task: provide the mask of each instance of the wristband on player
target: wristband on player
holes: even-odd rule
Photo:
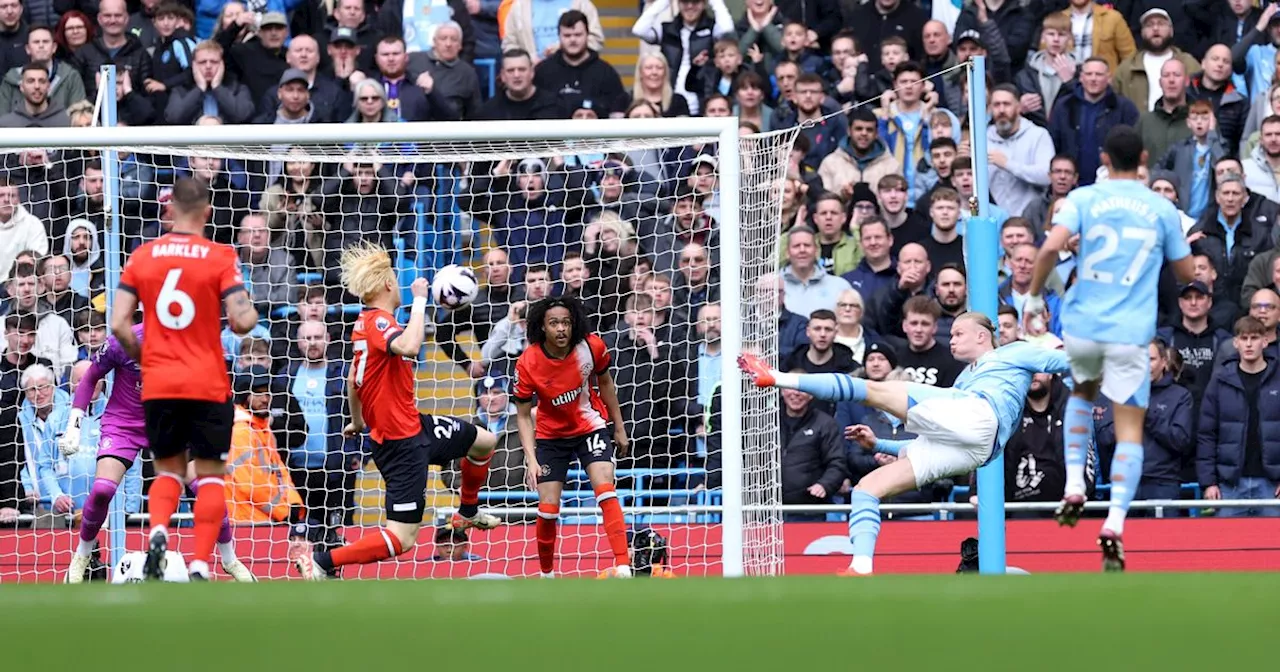
[[[424,314],[427,306],[427,297],[415,296],[412,303],[411,314],[412,317],[417,317]]]

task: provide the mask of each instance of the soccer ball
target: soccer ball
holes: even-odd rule
[[[470,304],[477,296],[479,289],[478,281],[473,271],[468,268],[451,264],[440,269],[435,276],[432,286],[432,293],[436,304],[450,310],[456,309]]]

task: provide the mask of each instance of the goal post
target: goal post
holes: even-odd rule
[[[663,424],[651,443],[689,446],[647,466],[619,466],[629,523],[665,531],[671,542],[701,546],[672,550],[678,573],[735,576],[781,573],[783,566],[777,395],[743,387],[735,360],[746,344],[777,362],[777,296],[760,290],[761,280],[778,270],[777,238],[789,152],[796,130],[742,137],[735,118],[636,119],[618,120],[148,127],[34,128],[0,136],[0,153],[17,164],[32,149],[43,150],[51,164],[81,162],[96,154],[102,162],[105,272],[109,302],[127,251],[158,231],[164,210],[164,187],[179,175],[212,171],[217,201],[211,228],[222,242],[241,243],[243,217],[260,215],[275,227],[275,211],[262,186],[289,177],[290,163],[313,165],[313,179],[358,182],[348,167],[373,166],[373,194],[341,191],[310,198],[307,213],[280,208],[280,218],[301,227],[278,239],[272,227],[270,251],[292,260],[263,283],[288,283],[288,300],[270,300],[262,332],[292,334],[280,347],[289,359],[273,366],[273,379],[300,362],[294,339],[302,296],[311,281],[324,288],[327,316],[352,321],[355,306],[343,302],[325,260],[350,236],[403,241],[394,250],[400,282],[436,271],[433,250],[419,249],[419,240],[444,238],[462,240],[461,259],[480,271],[497,235],[507,236],[514,292],[529,293],[525,273],[549,265],[555,285],[569,287],[561,272],[589,229],[611,211],[599,181],[616,169],[629,176],[621,211],[638,219],[617,227],[670,284],[698,295],[694,272],[681,270],[681,236],[659,230],[672,215],[670,203],[696,193],[699,217],[707,216],[715,228],[693,231],[686,240],[714,247],[716,284],[696,305],[706,305],[718,291],[721,314],[718,346],[721,449],[717,488],[694,484],[691,474],[711,475],[695,420],[670,416],[676,404],[664,404],[657,423],[640,416],[656,399],[645,398],[645,387],[677,380],[690,395],[704,384],[691,366],[703,352],[698,314],[682,314],[679,330],[649,332],[679,334],[684,369],[653,367],[630,358],[632,424]],[[0,558],[0,580],[58,580],[77,536],[72,518],[59,529],[37,530],[43,512],[33,499],[18,528],[0,529],[0,555],[38,553],[40,558]],[[419,371],[419,405],[432,414],[470,407],[488,379],[503,380],[501,366],[490,366],[481,343],[458,340],[456,350],[481,360],[483,375],[461,374],[458,359],[436,353]],[[343,465],[324,464],[326,489],[346,492],[344,527],[376,525],[381,497],[368,470],[349,473],[351,453],[341,452]],[[593,529],[594,502],[578,488],[561,513],[588,525],[561,524],[562,547],[579,574],[588,574],[605,552],[602,529]],[[261,576],[287,575],[279,518],[237,525],[238,553]],[[533,544],[519,533],[476,533],[470,542],[496,574],[527,575]],[[611,290],[596,289],[601,304],[614,303],[613,313],[597,327],[621,344],[638,331],[628,320],[629,299],[653,290],[628,288],[635,278],[618,274]],[[429,531],[422,534],[418,555],[360,573],[360,577],[457,576],[458,570],[429,565],[432,544]],[[66,179],[66,194],[27,204],[72,227],[89,187]],[[536,508],[536,498],[514,489],[481,502],[520,528]],[[427,528],[454,505],[445,473],[429,484]],[[99,540],[112,533],[112,553],[141,547],[137,527],[119,530],[126,513],[113,514]],[[529,205],[524,177],[536,173],[557,201]],[[435,334],[468,328],[439,311]],[[680,312],[656,299],[637,302],[635,311]],[[377,224],[368,231],[333,230],[357,219]],[[542,237],[515,235],[511,215]],[[700,174],[716,186],[709,193],[694,186]],[[641,379],[655,371],[668,371],[671,381]],[[435,166],[464,166],[449,178]],[[58,253],[66,247],[67,230],[58,230]],[[230,501],[229,507],[261,507],[259,503]],[[111,121],[113,101],[105,101],[104,120]],[[127,519],[136,527],[142,515],[131,510]],[[370,202],[392,210],[361,211]],[[230,230],[222,213],[235,210]],[[452,198],[467,205],[448,210]],[[704,215],[714,201],[716,216]],[[154,163],[142,172],[135,163]]]

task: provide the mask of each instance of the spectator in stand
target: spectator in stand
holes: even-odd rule
[[[1244,134],[1244,129],[1250,110],[1250,103],[1244,94],[1236,90],[1232,81],[1229,53],[1226,45],[1213,45],[1207,52],[1201,64],[1202,73],[1191,79],[1187,92],[1188,100],[1209,100],[1213,105],[1218,130],[1231,149],[1238,147]]]
[[[1005,221],[1000,227],[1000,261],[999,276],[1002,281],[1013,273],[1010,261],[1014,251],[1018,247],[1025,244],[1034,244],[1036,239],[1036,231],[1026,219],[1015,217]]]
[[[782,58],[797,64],[803,74],[819,74],[826,66],[825,58],[814,50],[808,47],[808,30],[803,23],[788,20],[783,27],[782,45],[783,49]]]
[[[355,475],[362,466],[360,440],[344,440],[341,429],[349,411],[345,408],[347,367],[342,358],[332,356],[328,328],[320,320],[305,320],[297,327],[296,342],[301,358],[291,357],[275,387],[280,392],[286,393],[298,402],[305,424],[305,440],[298,448],[288,451],[287,462],[290,476],[304,503],[310,535],[313,540],[335,541],[345,517],[344,505],[345,493],[352,489]]]
[[[909,187],[913,184],[918,164],[928,153],[930,136],[927,127],[930,115],[938,102],[936,93],[925,90],[923,83],[923,70],[912,61],[898,66],[894,73],[894,89],[882,96],[877,115],[879,119],[879,136],[884,138],[892,155],[900,162],[904,169],[903,175]],[[919,195],[908,192],[907,198],[913,202]]]
[[[922,32],[923,54],[919,61],[923,69],[927,80],[932,82],[942,104],[950,108],[953,104],[960,87],[960,78],[964,77],[963,72],[947,72],[959,63],[952,48],[952,38],[947,24],[937,20],[930,20],[923,25]]]
[[[957,34],[955,44],[958,63],[970,62],[976,56],[987,56],[990,76],[997,82],[1007,83],[1012,81],[1013,71],[1008,47],[996,22],[990,19],[982,5],[973,5],[978,7],[978,21],[976,29],[970,29]],[[962,92],[960,97],[953,101],[956,108],[965,109],[965,98]]]
[[[633,464],[639,468],[669,468],[677,458],[683,458],[687,452],[683,436],[671,436],[671,430],[675,428],[685,429],[690,419],[690,406],[694,404],[696,411],[697,374],[687,370],[687,355],[681,346],[664,337],[664,329],[651,298],[646,295],[634,295],[627,300],[623,324],[605,340],[614,356],[613,364],[619,399],[633,444]]]
[[[455,21],[449,21],[437,26],[432,38],[432,48],[427,52],[414,52],[409,54],[409,71],[419,73],[415,81],[421,89],[424,82],[423,75],[428,76],[440,93],[451,103],[454,113],[464,120],[475,119],[481,107],[480,81],[475,69],[468,61],[462,58],[462,29]],[[478,23],[473,16],[473,25]]]
[[[763,310],[776,311],[777,318],[778,350],[780,354],[792,352],[801,345],[807,343],[806,329],[807,317],[791,312],[786,305],[785,281],[780,275],[766,274],[757,281],[755,288],[757,303]],[[754,320],[749,323],[754,330],[754,325],[759,324],[762,329],[764,325],[762,321]],[[748,334],[748,338],[755,339],[756,334]]]
[[[366,4],[361,0],[336,0],[330,16],[323,21],[327,29],[312,34],[318,41],[334,28],[348,28],[354,33],[356,43],[360,48],[360,57],[356,64],[359,69],[369,71],[373,68],[373,59],[377,43],[387,34],[400,34],[403,29],[402,21],[394,19],[403,12],[402,5],[394,2],[382,3],[377,16],[369,16],[366,12]]]
[[[992,124],[987,129],[990,162],[992,166],[990,181],[991,198],[1009,212],[1022,212],[1049,183],[1047,169],[1055,152],[1053,141],[1047,131],[1028,122],[1021,116],[1018,92],[1010,85],[1000,85],[991,91],[990,102]],[[1136,112],[1133,117],[1136,123]]]
[[[485,342],[500,317],[508,313],[511,304],[524,298],[524,288],[510,284],[511,268],[508,255],[503,249],[493,248],[484,255],[484,282],[475,300],[469,305],[443,314],[443,319],[437,322],[434,340],[452,361],[474,378],[479,378],[485,374],[486,369],[481,362],[471,360],[466,349],[456,344],[456,335],[464,331],[471,331],[476,342]]]
[[[1188,70],[1180,60],[1170,58],[1161,66],[1159,84],[1161,95],[1152,110],[1141,112],[1136,126],[1148,151],[1148,167],[1158,166],[1170,148],[1191,135],[1186,120],[1189,110],[1189,102],[1187,98]]]
[[[525,321],[529,305],[549,296],[552,288],[551,272],[545,265],[533,264],[526,270],[524,279],[525,299],[511,302],[506,315],[495,324],[481,350],[482,362],[485,371],[492,372],[496,370],[507,376],[514,372],[515,361],[528,345],[526,333]]]
[[[155,99],[153,106],[163,110],[167,107],[168,92],[186,82],[188,78],[188,71],[194,59],[194,52],[198,42],[190,31],[195,19],[191,9],[184,5],[167,0],[155,10],[153,23],[156,40],[149,48],[151,52],[151,77],[142,82],[142,88]]]
[[[812,220],[817,229],[818,239],[818,263],[828,274],[841,276],[854,270],[863,256],[857,240],[849,232],[846,210],[844,203],[840,197],[830,192],[824,192],[816,195],[811,201],[813,210]]]
[[[1040,126],[1048,127],[1048,116],[1062,95],[1073,89],[1080,63],[1075,57],[1071,47],[1071,20],[1061,14],[1051,14],[1043,18],[1041,30],[1041,40],[1042,50],[1033,52],[1027,57],[1025,67],[1015,73],[1014,83],[1020,94],[1020,104],[1027,119]]]
[[[385,89],[381,83],[373,79],[363,79],[352,85],[353,109],[351,114],[344,122],[349,123],[394,123],[400,121],[398,113],[392,107],[386,97]]]
[[[723,0],[679,0],[679,16],[672,20],[661,22],[667,4],[661,0],[650,4],[640,16],[632,28],[632,33],[646,43],[658,46],[661,54],[669,66],[667,76],[673,92],[683,97],[692,115],[700,111],[696,82],[701,81],[700,71],[705,67],[715,68],[711,61],[715,40],[734,33],[733,18]]]
[[[1275,214],[1275,204],[1268,201],[1270,207],[1250,213],[1245,211],[1247,197],[1244,179],[1237,174],[1230,174],[1216,178],[1215,202],[1206,209],[1188,235],[1195,253],[1206,255],[1220,278],[1213,286],[1215,302],[1234,302],[1238,299],[1234,288],[1242,286],[1250,263],[1255,255],[1273,246],[1271,232]]]
[[[783,41],[783,31],[787,17],[775,4],[774,0],[749,0],[745,5],[745,12],[735,25],[740,55],[744,53],[749,54],[754,62],[768,71],[782,58],[784,52]]]
[[[653,272],[646,277],[638,294],[643,293],[652,299],[655,319],[651,326],[658,330],[661,339],[684,346],[690,339],[689,330],[693,314],[684,305],[676,305],[672,279],[669,274],[662,272]]]
[[[524,458],[515,421],[516,407],[510,399],[510,381],[505,375],[483,377],[475,383],[476,409],[472,422],[477,425],[488,430],[498,437],[498,442],[491,459],[487,489],[505,491],[524,489]],[[441,477],[447,487],[457,489],[460,480],[457,462],[442,468]]]
[[[585,100],[591,102],[599,117],[606,118],[614,112],[622,113],[629,101],[620,77],[612,65],[600,58],[599,52],[588,47],[588,17],[579,10],[571,10],[560,15],[558,23],[559,47],[536,66],[534,84],[541,89],[555,93],[571,109],[577,109]]]
[[[1180,179],[1172,172],[1161,170],[1155,170],[1152,175],[1150,182],[1150,187],[1153,192],[1163,196],[1177,207],[1180,200],[1180,194],[1183,190]],[[1181,222],[1181,229],[1184,236],[1197,221],[1179,208],[1178,212]]]
[[[228,74],[224,58],[223,47],[213,41],[199,43],[194,51],[194,61],[190,70],[190,78],[171,92],[164,116],[166,123],[173,125],[192,125],[200,116],[211,115],[220,117],[227,124],[238,124],[246,122],[254,115],[254,96],[250,89]]]
[[[998,318],[997,322],[998,334],[998,346],[1004,346],[1014,342],[1020,340],[1020,332],[1018,311],[1013,307],[1007,304],[1000,304],[998,308]]]
[[[534,65],[550,57],[561,47],[558,41],[558,19],[569,11],[576,11],[585,16],[588,30],[588,48],[599,53],[604,47],[604,33],[596,6],[589,0],[556,0],[546,3],[540,3],[533,0],[513,0],[506,11],[501,48],[504,53],[514,50],[523,51],[530,55]]]
[[[31,502],[37,493],[24,487],[23,478],[27,462],[19,417],[19,409],[23,402],[23,387],[21,379],[24,371],[38,364],[48,369],[52,364],[33,353],[37,330],[35,315],[11,313],[3,318],[5,340],[3,352],[0,356],[0,523],[12,524],[20,512],[30,512]]]
[[[974,174],[971,156],[957,156],[952,165],[952,184],[961,197],[962,201],[967,204],[975,197],[974,186]],[[1006,210],[995,204],[994,196],[990,196],[988,206],[988,216],[999,226],[1011,216]],[[963,226],[967,224],[967,220],[972,216],[969,207],[961,208],[960,220]]]
[[[1223,343],[1231,339],[1230,333],[1214,322],[1211,316],[1214,295],[1205,283],[1197,280],[1182,286],[1178,298],[1179,318],[1169,326],[1158,329],[1158,339],[1179,353],[1182,363],[1179,380],[1189,391],[1197,407],[1212,374],[1212,367],[1216,354]]]
[[[860,362],[854,358],[852,349],[845,344],[836,342],[837,328],[837,317],[834,312],[825,309],[814,311],[808,318],[805,333],[809,343],[800,345],[794,350],[788,353],[778,353],[782,368],[788,370],[797,370],[807,373],[851,373],[861,366]],[[814,408],[828,414],[835,414],[835,402],[818,400],[813,402]]]
[[[254,213],[245,216],[241,221],[237,239],[241,273],[252,300],[258,305],[260,314],[269,315],[275,310],[293,302],[293,279],[296,274],[292,267],[290,256],[285,249],[270,247],[270,232],[265,214]]]
[[[325,49],[329,59],[334,77],[340,84],[349,85],[349,79],[352,74],[358,71],[364,62],[363,56],[364,48],[360,43],[354,30],[346,27],[335,27],[330,30]],[[372,62],[372,56],[368,60]]]
[[[1229,154],[1230,150],[1215,128],[1213,108],[1208,101],[1198,100],[1189,105],[1186,125],[1191,135],[1173,145],[1155,167],[1172,172],[1182,187],[1181,196],[1177,203],[1180,209],[1192,218],[1198,218],[1209,205],[1210,186],[1212,182],[1212,166]]]
[[[836,327],[835,342],[849,347],[855,362],[863,362],[869,344],[881,341],[880,335],[862,324],[865,305],[863,297],[855,288],[844,292],[838,298],[836,308]]]
[[[645,247],[651,248],[655,261],[655,270],[669,273],[678,269],[679,257],[685,245],[691,242],[698,243],[709,251],[714,264],[718,258],[719,244],[716,222],[704,212],[701,198],[688,183],[681,183],[677,188],[671,208],[671,214],[658,221],[658,229],[650,235],[643,231],[638,232]]]
[[[1076,61],[1082,63],[1091,56],[1098,56],[1105,60],[1110,70],[1114,72],[1119,63],[1134,54],[1137,49],[1131,32],[1122,14],[1109,6],[1097,3],[1092,0],[1069,0],[1067,8],[1059,12],[1070,21]]]
[[[1066,404],[1070,394],[1060,377],[1050,374],[1039,373],[1033,375],[1020,421],[1016,423],[1005,449],[1005,496],[1007,501],[1022,502],[1059,502],[1065,492],[1066,476],[1062,418],[1066,416]],[[1085,479],[1091,496],[1093,487],[1093,450],[1088,450]],[[1019,512],[1010,517],[1019,518],[1048,517],[1046,512]]]
[[[303,71],[291,68],[282,75],[276,90],[277,107],[266,112],[257,119],[257,123],[274,124],[294,124],[321,123],[325,120],[317,116],[318,111],[311,101],[311,92],[307,76]],[[282,173],[273,166],[268,168],[268,181],[277,179]],[[348,109],[355,107],[348,102]],[[287,151],[287,147],[282,147],[280,151]],[[280,170],[284,169],[281,163]]]
[[[842,24],[855,30],[859,47],[869,56],[868,66],[873,73],[882,67],[880,59],[880,42],[890,36],[900,37],[906,41],[910,57],[921,58],[924,54],[922,39],[924,23],[930,18],[916,3],[902,0],[875,0],[865,3],[841,2],[841,12],[845,18]]]
[[[87,297],[74,291],[70,285],[72,275],[68,258],[62,255],[51,255],[39,259],[38,268],[40,276],[40,300],[45,310],[61,318],[69,325],[73,322],[74,314],[88,308],[90,303]]]
[[[950,343],[951,328],[955,319],[968,310],[967,279],[961,267],[954,263],[948,263],[939,268],[934,288],[934,294],[941,310],[938,321],[936,338],[945,347],[949,347]]]
[[[444,121],[457,120],[458,116],[451,102],[434,87],[434,80],[429,76],[418,79],[429,88],[422,88],[408,79],[408,62],[403,38],[387,35],[376,44],[375,59],[376,69],[370,69],[367,76],[363,70],[349,76],[348,80],[353,89],[368,76],[381,84],[386,93],[386,105],[395,115],[395,121]]]
[[[998,293],[1001,303],[1013,306],[1019,313],[1019,321],[1021,325],[1023,307],[1030,290],[1031,276],[1033,271],[1038,250],[1034,244],[1029,243],[1015,247],[1009,257],[1009,262],[1012,272],[1007,280],[999,286]],[[1045,304],[1050,317],[1047,327],[1055,335],[1061,336],[1060,309],[1061,299],[1055,292],[1046,289],[1044,293]]]
[[[75,316],[74,326],[76,342],[78,346],[77,361],[86,360],[99,350],[106,341],[106,319],[102,313],[94,309],[80,311]]]
[[[107,64],[115,64],[118,76],[124,72],[129,72],[132,80],[142,83],[151,78],[151,57],[139,39],[126,31],[128,19],[125,0],[101,0],[97,17],[100,34],[75,53],[81,68],[81,76],[86,88],[86,97],[92,101],[96,95],[100,68]]]
[[[1238,354],[1231,356],[1214,373],[1201,403],[1196,446],[1196,471],[1205,499],[1280,499],[1280,443],[1274,434],[1280,406],[1266,399],[1280,393],[1280,377],[1276,376],[1277,364],[1274,356],[1263,353],[1267,329],[1253,317],[1243,317],[1236,321],[1234,343]],[[1280,516],[1280,507],[1224,508],[1218,511],[1218,516],[1229,517],[1249,515]]]
[[[1135,126],[1139,119],[1138,110],[1130,100],[1119,96],[1111,86],[1111,78],[1105,61],[1098,57],[1090,57],[1081,67],[1079,83],[1061,95],[1052,112],[1048,131],[1053,146],[1059,153],[1074,157],[1078,167],[1080,184],[1086,186],[1094,183],[1099,168],[1102,143],[1110,129],[1120,125]],[[1022,212],[1021,207],[1013,212]]]
[[[1139,111],[1152,111],[1162,93],[1160,88],[1151,84],[1160,78],[1162,64],[1170,60],[1179,60],[1189,72],[1198,69],[1199,65],[1194,57],[1174,45],[1174,28],[1168,12],[1162,8],[1147,9],[1141,16],[1141,48],[1115,66],[1113,79],[1116,93],[1128,99]]]
[[[855,268],[842,276],[848,283],[864,297],[875,297],[883,288],[896,282],[896,265],[891,254],[893,239],[888,227],[880,217],[874,216],[862,222],[858,229],[858,235],[863,256]]]
[[[886,92],[894,88],[894,73],[899,66],[909,61],[907,41],[900,36],[890,35],[879,43],[880,66],[879,70],[873,70],[865,64],[861,65],[855,77],[855,97],[857,102],[873,99],[878,99]]]
[[[344,86],[328,74],[319,72],[320,54],[317,40],[309,35],[296,35],[290,41],[285,58],[290,70],[299,70],[306,78],[309,91],[309,99],[313,109],[313,118],[320,122],[337,122],[348,117],[352,107],[351,96]],[[270,87],[262,97],[254,100],[260,121],[263,114],[272,114],[279,107],[278,86]],[[343,82],[355,70],[354,55],[350,55],[349,62],[344,61],[344,67],[351,67],[343,74]],[[338,39],[336,51],[341,51],[341,47],[353,45],[353,41]],[[330,47],[335,48],[335,43],[331,38]],[[345,31],[349,29],[334,29]]]
[[[1249,156],[1260,141],[1260,121],[1274,114],[1280,114],[1280,80],[1273,83],[1265,99],[1260,96],[1253,99],[1245,125],[1243,138],[1239,147],[1239,156]]]
[[[64,108],[51,102],[48,97],[50,84],[48,69],[44,64],[30,63],[21,67],[21,81],[19,87],[22,101],[16,103],[13,111],[0,117],[0,128],[57,127],[69,127],[69,119]]]
[[[741,50],[736,40],[731,37],[715,41],[713,57],[714,68],[702,68],[697,93],[703,99],[716,94],[727,96],[733,93],[734,82],[741,73],[758,71],[755,66],[744,64]],[[765,72],[762,68],[758,72]]]
[[[847,477],[845,450],[841,430],[830,414],[821,410],[811,395],[797,390],[788,389],[781,392],[783,407],[781,422],[782,459],[781,457],[782,504],[829,504]],[[825,520],[825,514],[786,514],[787,521]],[[792,373],[805,373],[798,369]]]
[[[766,104],[765,79],[755,72],[749,71],[741,74],[736,78],[733,89],[733,95],[735,104],[734,111],[742,122],[756,124],[762,132],[774,129],[774,109]]]
[[[830,274],[817,264],[817,239],[814,230],[805,225],[797,225],[790,230],[787,237],[787,252],[788,262],[781,272],[785,284],[787,310],[807,318],[816,310],[834,310],[840,292],[850,289],[849,283],[839,276]]]
[[[1265,288],[1280,291],[1280,266],[1276,262],[1280,255],[1275,247],[1266,252],[1255,256],[1249,267],[1241,292],[1241,301],[1252,297],[1254,292],[1261,288]],[[1273,236],[1278,234],[1277,230],[1273,227]]]
[[[919,295],[927,295],[932,269],[928,255],[924,247],[918,243],[909,243],[898,253],[896,268],[896,281],[892,283],[885,283],[872,298],[870,316],[872,320],[870,326],[883,334],[901,337],[902,307],[909,298]]]
[[[951,137],[934,137],[931,143],[927,170],[917,170],[915,191],[921,194],[914,205],[916,210],[927,210],[934,191],[944,188],[955,188],[952,183],[953,167],[958,151],[956,143]],[[940,111],[933,114],[946,114]]]
[[[56,58],[56,46],[51,28],[43,26],[32,26],[28,32],[25,49],[29,63],[44,66],[50,83],[46,95],[50,107],[66,109],[75,103],[85,99],[85,87],[78,70],[67,61]],[[23,70],[20,65],[5,72],[0,87],[0,115],[27,109],[30,105],[22,91]]]
[[[952,189],[939,189],[932,195],[929,212],[932,223],[931,235],[925,239],[922,243],[932,263],[940,265],[953,264],[963,269],[964,261],[964,246],[963,237],[957,232],[960,211],[963,206],[958,192]]]
[[[886,175],[903,173],[901,161],[890,152],[888,147],[878,135],[878,122],[874,113],[865,107],[858,107],[849,113],[848,136],[840,141],[834,151],[828,152],[819,164],[818,173],[826,190],[838,194],[845,199],[851,198],[855,184],[860,183],[876,184]]]
[[[647,102],[654,106],[663,117],[691,116],[687,99],[681,95],[676,95],[670,81],[669,67],[665,58],[660,54],[649,54],[638,58],[632,93],[632,107],[641,102]]]
[[[936,339],[941,308],[934,298],[927,296],[913,296],[904,304],[901,328],[906,337],[904,346],[897,347],[899,365],[908,373],[914,382],[941,387],[950,387],[966,366],[950,355],[949,347],[942,344]]]
[[[1064,154],[1058,154],[1051,159],[1049,175],[1050,179],[1049,190],[1043,196],[1029,204],[1022,214],[1034,233],[1047,231],[1050,227],[1050,211],[1056,201],[1062,199],[1072,190],[1079,186],[1079,172],[1075,158]]]
[[[93,21],[84,13],[78,10],[71,10],[62,14],[54,29],[55,41],[57,45],[57,57],[72,63],[78,67],[78,63],[73,60],[78,50],[97,36]]]
[[[1280,295],[1271,289],[1263,288],[1255,291],[1250,298],[1248,316],[1258,320],[1264,327],[1263,340],[1264,356],[1280,357],[1280,299]],[[1231,357],[1239,355],[1235,341],[1223,343],[1216,354],[1213,366],[1214,371],[1222,367],[1224,362]]]
[[[227,458],[228,472],[225,483],[228,518],[235,523],[244,525],[299,522],[303,502],[280,456],[280,448],[271,429],[272,423],[271,409],[272,401],[271,378],[264,367],[253,367],[235,378],[235,403],[232,437]]]
[[[412,206],[412,195],[416,179],[411,171],[404,169],[398,179],[377,162],[377,157],[358,149],[350,154],[335,178],[328,181],[324,187],[321,211],[326,214],[328,233],[325,240],[327,276],[335,281],[340,268],[339,258],[346,247],[360,240],[371,240],[389,248],[391,235],[401,217],[409,213]]]
[[[566,241],[580,241],[580,229],[566,225],[564,202],[564,171],[560,169],[550,170],[542,159],[528,158],[517,163],[507,160],[500,161],[487,176],[480,177],[472,183],[471,199],[462,201],[463,209],[489,224],[496,243],[508,252],[514,271],[513,276],[518,282],[529,264],[545,264],[557,270],[566,250]]]
[[[22,50],[27,38],[28,25],[23,19],[23,7],[20,0],[0,0],[0,69],[7,73],[11,68],[23,65],[26,59]]]
[[[215,39],[225,52],[227,62],[239,81],[247,87],[252,101],[259,101],[264,97],[287,69],[285,42],[288,34],[288,20],[284,13],[277,11],[269,11],[263,14],[252,12],[242,12],[234,24],[218,32]]]
[[[71,404],[70,394],[57,387],[57,375],[45,365],[35,364],[24,370],[21,379],[25,399],[18,414],[29,460],[28,471],[23,478],[31,478],[28,493],[38,494],[35,526],[40,527],[53,527],[66,523],[62,520],[56,521],[49,515],[70,517],[83,506],[92,485],[96,464],[92,451],[83,451],[70,458],[63,457],[57,445],[57,440],[66,424]]]
[[[1277,16],[1277,9],[1269,4],[1262,9],[1255,25],[1237,42],[1231,48],[1233,72],[1238,75],[1243,74],[1247,82],[1247,91],[1255,97],[1269,90],[1275,70],[1275,61],[1280,43],[1280,16]]]
[[[534,83],[533,61],[528,52],[518,49],[507,51],[503,54],[499,79],[502,85],[502,92],[485,102],[481,108],[478,118],[484,120],[521,120],[566,118],[567,112],[554,93],[540,89]]]
[[[1264,197],[1273,202],[1280,203],[1280,181],[1274,174],[1280,167],[1280,115],[1272,115],[1261,121],[1260,142],[1248,157],[1241,157],[1243,162],[1245,183],[1249,191]]]
[[[703,246],[695,242],[689,242],[680,252],[677,284],[672,293],[672,304],[678,307],[682,319],[668,321],[677,332],[673,337],[679,342],[689,340],[681,331],[687,330],[690,316],[696,316],[703,305],[719,302],[720,298],[719,280],[711,265],[708,250]]]
[[[28,212],[20,203],[17,185],[10,182],[7,177],[0,175],[0,281],[8,280],[15,261],[21,252],[29,250],[39,256],[49,254],[50,247],[45,224]]]
[[[823,106],[826,99],[824,82],[819,75],[809,72],[803,72],[797,78],[794,88],[795,103],[794,115],[786,115],[776,123],[787,126],[802,124],[801,133],[807,136],[810,142],[810,148],[804,162],[819,167],[825,158],[848,141],[848,127],[846,119],[828,116],[838,110],[832,105]]]
[[[1034,31],[1034,18],[1030,9],[1019,3],[1006,0],[979,0],[974,4],[965,6],[956,21],[954,31],[959,43],[959,36],[970,30],[978,31],[987,20],[994,22],[1002,36],[1012,60],[1012,67],[1015,71],[1023,67],[1024,61],[1032,45]]]
[[[69,263],[69,286],[71,290],[87,298],[97,294],[103,290],[104,286],[102,251],[100,246],[96,228],[86,219],[76,219],[71,221],[64,241],[63,252]]]

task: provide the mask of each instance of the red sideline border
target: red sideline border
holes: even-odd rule
[[[1280,518],[1130,520],[1126,525],[1126,551],[1130,569],[1138,571],[1272,571],[1280,569]],[[470,562],[433,562],[432,530],[423,530],[420,543],[410,554],[392,562],[348,569],[345,578],[460,578],[485,574],[526,576],[538,573],[533,525],[516,525],[474,534],[472,551],[489,559]],[[882,573],[950,573],[957,568],[961,540],[977,533],[973,521],[944,522],[885,522],[877,549],[876,570]],[[1095,541],[1099,520],[1086,519],[1075,529],[1061,529],[1052,521],[1009,521],[1007,529],[1008,564],[1032,572],[1098,571],[1099,561]],[[58,581],[78,537],[72,530],[13,530],[0,532],[0,580]],[[848,565],[847,527],[842,523],[790,523],[785,525],[785,571],[789,574],[829,574]],[[672,565],[680,575],[720,574],[720,527],[704,525],[668,525],[653,527],[667,537],[673,550]],[[610,554],[602,529],[592,526],[562,526],[557,572],[563,575],[594,575],[609,565]],[[283,556],[288,529],[284,527],[236,528],[237,550],[260,579],[294,578]],[[144,548],[143,531],[131,530],[127,542],[132,550]],[[189,527],[178,534],[177,548],[190,547]],[[348,540],[373,531],[364,527],[347,529]]]

